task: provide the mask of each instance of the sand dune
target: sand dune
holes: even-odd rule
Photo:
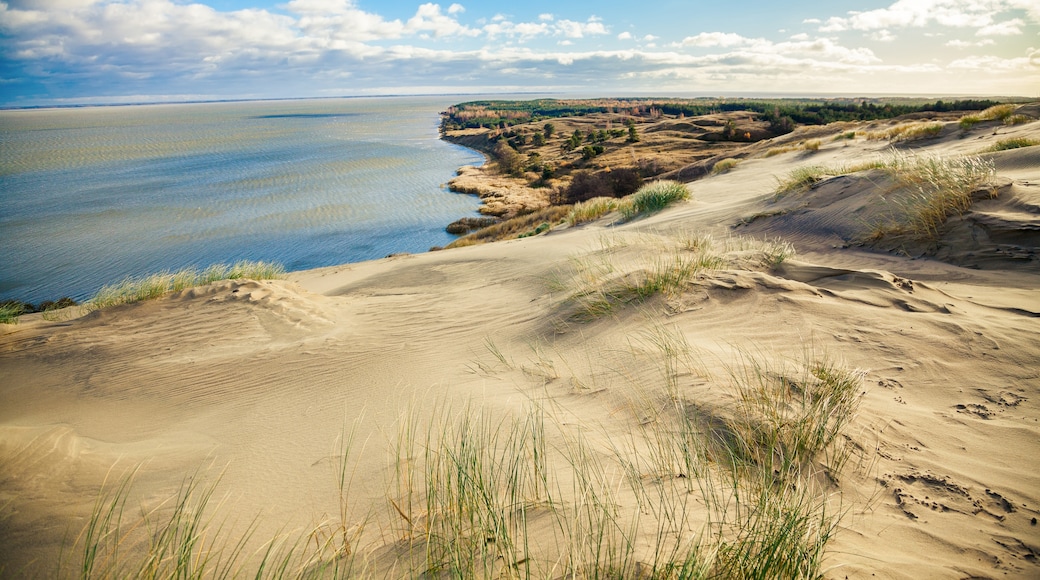
[[[825,141],[819,151],[749,156],[730,172],[691,182],[692,200],[653,216],[618,225],[605,220],[532,238],[294,273],[282,281],[226,281],[152,301],[107,309],[58,323],[30,315],[0,334],[0,559],[5,577],[55,574],[59,552],[83,529],[101,486],[137,469],[129,511],[161,507],[191,476],[215,483],[219,516],[230,538],[253,526],[245,561],[270,538],[310,530],[338,516],[337,442],[353,424],[359,427],[349,499],[353,523],[369,516],[358,545],[373,577],[407,577],[398,507],[388,503],[398,459],[389,451],[409,417],[438,421],[457,416],[467,404],[502,419],[537,401],[551,411],[560,432],[549,439],[564,448],[568,433],[585,433],[599,455],[664,421],[661,409],[679,397],[706,430],[731,422],[739,404],[731,383],[753,360],[780,367],[820,356],[857,371],[861,396],[856,416],[845,431],[852,455],[841,474],[821,483],[820,493],[844,513],[824,559],[825,578],[1028,578],[1040,576],[1040,471],[1034,465],[1040,444],[1040,146],[989,154],[997,170],[996,193],[955,218],[939,243],[887,247],[862,240],[866,224],[892,210],[883,197],[892,185],[879,169],[827,178],[804,192],[774,200],[775,180],[799,165],[839,166],[889,155],[887,142],[857,140]],[[630,301],[603,291],[644,276],[657,265],[693,253],[695,242],[721,262],[684,279],[677,289]],[[959,133],[953,123],[940,139],[912,143],[918,154],[950,155],[976,152],[1007,136],[1040,137],[1040,122]],[[777,238],[792,243],[798,254],[772,265],[758,240]],[[580,290],[607,297],[609,313],[591,314]],[[661,357],[661,340],[683,346],[683,357]],[[637,501],[618,491],[619,502],[638,512]],[[693,511],[688,528],[704,520]]]

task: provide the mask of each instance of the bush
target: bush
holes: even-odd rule
[[[638,171],[632,168],[620,168],[595,173],[587,171],[580,171],[575,173],[569,186],[557,195],[553,201],[555,205],[572,204],[598,197],[622,197],[632,194],[643,183]]]
[[[493,217],[464,217],[449,224],[446,228],[447,233],[455,235],[461,235],[493,225],[501,221],[497,218]]]

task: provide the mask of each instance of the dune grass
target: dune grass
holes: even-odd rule
[[[690,198],[690,193],[686,185],[675,181],[664,180],[647,183],[626,199],[627,204],[622,204],[619,208],[626,221],[639,216],[655,213],[662,210],[675,202],[686,200]]]
[[[888,237],[903,236],[917,241],[934,242],[941,235],[944,225],[951,216],[963,214],[973,204],[972,193],[995,175],[994,162],[976,156],[956,157],[930,156],[895,152],[886,157],[850,166],[835,167],[805,166],[794,169],[786,177],[777,179],[778,184],[774,194],[774,200],[805,190],[827,177],[851,174],[872,169],[881,169],[893,177],[897,189],[908,193],[903,196],[890,196],[891,191],[885,191],[886,198],[896,199],[889,220],[873,225],[867,239],[873,241]],[[1008,142],[999,147],[1021,146],[1018,142]]]
[[[910,141],[914,141],[938,137],[941,133],[944,125],[938,122],[928,123],[916,122],[918,123],[907,123],[899,124],[889,128],[875,131],[871,131],[864,134],[865,138],[869,140]]]
[[[828,168],[817,165],[809,165],[796,168],[792,170],[783,178],[777,178],[777,186],[774,192],[774,200],[781,198],[789,194],[805,190],[821,180],[830,173]]]
[[[568,225],[574,226],[595,220],[613,211],[617,211],[622,203],[620,199],[608,197],[596,197],[573,205],[571,209],[566,216],[565,220]]]
[[[813,152],[818,151],[821,144],[820,140],[816,139],[810,139],[791,144],[783,145],[768,149],[763,155],[766,158],[793,151],[806,151]]]
[[[1018,138],[1009,138],[1000,140],[991,146],[981,151],[982,153],[989,152],[997,152],[1001,151],[1040,145],[1040,140],[1033,139],[1025,137],[1020,137]]]
[[[6,303],[0,304],[0,324],[17,324],[19,318],[25,311],[24,304],[17,302]]]
[[[713,174],[721,174],[730,171],[740,163],[740,159],[730,158],[724,158],[713,165],[711,172]]]
[[[972,193],[995,175],[995,167],[992,161],[973,156],[963,157],[945,157],[910,155],[893,155],[887,163],[887,169],[899,185],[910,194],[896,203],[896,211],[887,223],[876,224],[869,237],[876,240],[887,237],[902,236],[921,242],[934,242],[940,237],[949,218],[966,212],[973,203]]]
[[[342,508],[338,522],[321,522],[311,530],[270,539],[259,550],[248,551],[256,522],[238,537],[226,534],[215,489],[202,472],[190,475],[171,502],[133,516],[133,473],[102,493],[60,576],[178,578],[386,578],[643,578],[659,580],[682,578],[818,578],[824,572],[824,558],[843,511],[836,487],[850,452],[842,435],[858,409],[861,376],[828,358],[806,354],[799,360],[741,354],[721,376],[704,371],[684,336],[668,327],[656,326],[637,337],[625,359],[660,371],[657,379],[625,378],[633,427],[622,429],[576,417],[549,397],[529,398],[520,411],[496,412],[481,403],[417,407],[402,414],[389,446],[385,503],[388,526],[361,542],[367,515],[351,526],[351,484],[358,432],[357,423],[338,438],[332,476],[338,480]],[[704,406],[692,388],[705,381],[731,397],[732,405]],[[504,372],[523,370],[489,340],[489,350]],[[570,383],[593,382],[602,371],[591,366],[570,379]],[[539,360],[553,368],[576,368],[565,361],[553,362],[535,348]],[[546,377],[523,373],[536,381]]]
[[[764,240],[742,237],[731,237],[718,240],[709,235],[687,232],[667,236],[649,236],[631,243],[625,240],[611,240],[602,250],[582,253],[571,258],[568,268],[557,271],[550,281],[550,289],[564,296],[559,305],[563,322],[585,323],[618,313],[627,306],[644,303],[658,296],[668,300],[679,299],[701,275],[728,267],[768,269],[780,264],[796,253],[791,244],[779,239]]]
[[[103,286],[86,304],[88,308],[95,309],[159,298],[167,294],[221,280],[236,279],[248,279],[259,280],[276,279],[284,276],[285,270],[281,265],[259,261],[241,261],[232,265],[222,264],[212,265],[201,271],[196,268],[187,268],[174,272],[166,271],[142,277],[129,277],[116,284]]]

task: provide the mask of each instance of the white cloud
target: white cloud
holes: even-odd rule
[[[992,24],[981,28],[975,33],[979,36],[1003,36],[1022,35],[1021,29],[1025,24],[1022,20],[1017,18],[1008,21]]]
[[[755,42],[736,33],[706,32],[689,37],[684,38],[680,43],[681,46],[706,47],[728,47],[744,45]]]
[[[947,68],[956,71],[969,71],[987,74],[1014,73],[1019,74],[1040,73],[1040,49],[1030,48],[1024,57],[1006,58],[991,55],[981,56],[972,56],[956,60],[950,63]]]
[[[945,43],[945,46],[956,48],[967,48],[987,46],[996,44],[993,39],[985,39],[973,42],[956,39],[955,40],[951,40]]]
[[[555,23],[555,29],[557,34],[565,36],[568,38],[583,38],[587,35],[600,35],[609,33],[606,27],[597,17],[590,17],[585,23],[569,20],[560,20]]]
[[[869,37],[872,40],[880,42],[892,42],[896,40],[896,36],[886,29],[883,29],[870,33]]]
[[[870,31],[897,28],[922,28],[933,25],[957,28],[974,28],[993,31],[986,34],[1014,34],[1025,23],[1017,18],[1005,23],[995,24],[994,19],[997,15],[1017,11],[1024,11],[1034,23],[1040,21],[1040,4],[1034,0],[898,0],[887,7],[866,11],[849,11],[845,17],[831,17],[822,23],[817,19],[805,19],[803,23],[814,24],[820,23],[820,32],[840,32],[850,30]]]
[[[617,38],[620,40],[631,40],[633,37],[631,33],[627,31],[617,34]]]
[[[405,26],[405,31],[411,33],[421,33],[432,32],[434,37],[457,36],[476,36],[480,34],[479,30],[470,28],[461,24],[454,18],[441,12],[441,8],[438,4],[424,3],[418,9],[415,16],[408,20]],[[453,3],[453,7],[461,6]]]
[[[543,14],[539,14],[538,19],[542,21],[553,21],[554,19],[554,15],[550,13],[541,13]]]

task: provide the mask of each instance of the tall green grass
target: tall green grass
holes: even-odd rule
[[[623,205],[620,209],[625,219],[631,219],[638,216],[657,212],[676,202],[689,199],[690,193],[686,185],[678,182],[663,180],[650,183],[643,186],[628,198],[629,204]]]
[[[166,271],[141,277],[129,277],[118,283],[102,287],[86,304],[91,308],[100,308],[158,298],[167,294],[221,280],[232,279],[246,279],[261,280],[281,278],[285,273],[284,268],[277,264],[258,261],[241,261],[232,265],[216,264],[202,270],[195,268],[187,268],[174,272]]]

